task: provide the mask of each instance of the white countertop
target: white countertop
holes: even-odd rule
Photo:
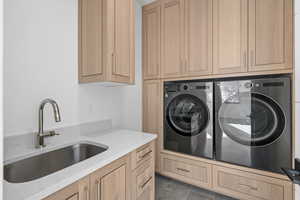
[[[70,133],[46,139],[49,144],[44,150],[35,149],[33,145],[23,145],[19,144],[21,141],[14,140],[9,142],[5,147],[5,163],[9,163],[20,159],[47,151],[79,142],[87,142],[103,144],[109,147],[107,151],[59,171],[44,177],[29,182],[21,183],[10,183],[4,180],[3,188],[4,196],[4,200],[40,200],[74,182],[88,175],[96,170],[129,153],[143,145],[148,143],[155,139],[157,135],[121,129],[117,130],[95,131],[91,133],[74,132],[71,136]],[[34,135],[30,135],[25,139],[32,140],[29,137]],[[24,135],[22,139],[24,141]]]

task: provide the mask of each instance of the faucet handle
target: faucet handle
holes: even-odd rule
[[[49,136],[57,136],[61,134],[54,132],[56,131],[49,131]]]

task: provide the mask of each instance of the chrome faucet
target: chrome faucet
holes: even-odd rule
[[[39,131],[37,135],[37,148],[45,147],[46,146],[44,142],[45,137],[55,136],[56,135],[60,135],[54,131],[52,131],[44,132],[43,127],[43,116],[44,106],[48,103],[50,103],[52,106],[54,113],[54,117],[56,122],[60,122],[61,120],[58,104],[54,100],[50,99],[45,99],[40,103],[39,110]]]

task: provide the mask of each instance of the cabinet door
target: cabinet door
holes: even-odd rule
[[[292,24],[292,0],[249,0],[249,53],[250,63],[249,70],[253,71],[276,70],[292,68],[292,31],[293,33]]]
[[[125,156],[100,169],[90,175],[90,200],[131,200],[130,193],[130,188],[131,188],[129,176],[130,176],[130,156]]]
[[[186,0],[185,7],[185,51],[185,55],[186,59],[185,64],[185,72],[188,75],[207,75],[212,73],[212,13],[212,0]]]
[[[132,83],[134,80],[134,42],[135,38],[134,25],[134,9],[133,0],[115,0],[114,13],[114,24],[115,22],[114,29],[114,47],[112,77],[112,81]]]
[[[149,160],[141,165],[140,167],[133,172],[133,178],[132,182],[133,188],[132,186],[133,199],[131,200],[154,200],[155,198],[155,190],[154,192],[155,185],[154,164],[152,160]]]
[[[143,131],[147,132],[152,133],[158,134],[158,138],[156,144],[156,171],[159,171],[160,161],[159,156],[160,158],[161,140],[161,136],[160,138],[161,131],[160,127],[161,127],[160,123],[162,120],[161,115],[162,117],[162,103],[163,105],[161,93],[162,95],[162,85],[160,81],[158,80],[151,80],[149,81],[145,81],[143,87]]]
[[[147,6],[143,8],[143,73],[144,79],[152,79],[159,78],[160,76],[160,18],[161,12],[160,14],[161,9],[159,4],[155,4],[153,7],[153,5]]]
[[[161,158],[162,172],[164,174],[172,178],[173,178],[201,187],[211,189],[212,183],[212,176],[211,178],[212,170],[212,165],[208,163],[199,161],[191,160],[190,159],[166,154],[162,154]]]
[[[291,182],[269,177],[251,173],[239,170],[213,165],[213,189],[215,192],[219,192],[238,199],[257,200],[291,200],[293,192],[292,191],[292,187],[293,187]]]
[[[162,74],[163,78],[177,77],[181,76],[184,68],[183,43],[183,15],[184,11],[183,0],[163,0],[162,3],[162,45]]]
[[[79,199],[77,200],[90,200],[90,185],[89,187],[90,181],[89,176],[88,176],[85,178],[81,179],[78,183],[78,188],[79,192],[78,197]]]
[[[117,169],[105,176],[101,179],[101,199],[106,200],[126,200],[126,170],[125,166],[123,166]]]
[[[159,109],[161,101],[160,100],[160,92],[161,88],[159,80],[150,80],[144,82],[143,93],[143,130],[146,132],[154,133],[158,134],[159,130],[159,119],[160,114]]]
[[[79,198],[78,194],[75,194],[75,195],[71,197],[66,199],[67,200],[79,200]]]
[[[86,177],[72,184],[53,194],[44,199],[45,200],[89,200],[89,176]]]
[[[247,18],[247,0],[214,0],[214,6],[213,4],[214,14],[213,29],[214,37],[213,42],[214,40],[213,60],[214,74],[223,74],[230,73],[247,72]]]
[[[82,82],[100,81],[104,79],[104,73],[102,63],[102,31],[103,33],[102,26],[102,15],[98,14],[102,12],[102,0],[79,0],[79,12],[80,20],[79,27],[80,25],[79,32],[79,81]]]

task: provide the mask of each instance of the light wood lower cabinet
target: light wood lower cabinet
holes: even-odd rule
[[[141,147],[117,160],[98,170],[86,177],[49,196],[42,200],[154,200],[154,185],[155,181],[154,170],[155,140]]]
[[[263,176],[242,171],[234,169],[227,168],[219,166],[213,166],[213,190],[227,195],[241,199],[250,200],[291,200],[293,191],[292,190],[292,183],[287,181],[279,180],[274,178]]]
[[[123,165],[116,169],[102,178],[100,182],[101,186],[101,190],[100,191],[101,195],[100,199],[109,199],[124,200],[128,199],[126,197],[126,165]]]
[[[280,176],[279,175],[275,176],[274,174],[265,172],[264,175],[257,173],[260,170],[247,169],[244,167],[232,166],[228,164],[219,165],[220,163],[216,161],[200,158],[190,159],[191,156],[181,155],[177,155],[166,153],[162,153],[161,158],[162,167],[161,174],[173,178],[177,180],[203,188],[241,200],[293,200],[293,186],[291,182],[286,179],[275,178]]]
[[[155,144],[156,143],[152,142],[141,147],[131,153],[131,159],[132,179],[131,183],[132,187],[132,192],[131,199],[134,200],[154,200],[155,194],[155,186],[154,188],[155,180],[154,170],[155,166]]]
[[[139,166],[144,163],[150,160],[153,160],[152,163],[154,163],[155,157],[155,143],[149,143],[151,144],[147,144],[137,149],[136,151],[132,152],[131,157],[131,166],[132,170],[135,170]]]
[[[155,187],[155,183],[154,166],[153,161],[149,160],[143,164],[134,171],[133,174],[132,187],[133,185],[132,198],[134,200],[154,200],[155,193],[154,189]]]
[[[212,178],[211,176],[212,172],[212,168],[211,164],[191,160],[170,155],[163,154],[161,157],[162,168],[161,170],[162,174],[175,178],[184,182],[192,184],[200,187],[207,188],[211,188],[212,186]]]
[[[48,197],[43,200],[90,200],[90,195],[89,180],[89,176],[80,180],[75,183],[70,185]]]
[[[161,140],[161,131],[162,111],[163,107],[162,100],[163,91],[162,86],[162,82],[159,80],[148,80],[143,82],[143,131],[156,134],[158,135],[158,139],[156,141],[156,163],[155,161],[156,167],[156,171],[160,171],[160,150],[162,145]]]
[[[108,199],[121,200],[130,200],[130,162],[130,156],[126,156],[112,163],[104,168],[97,171],[90,175],[91,198],[90,200],[104,200]]]

